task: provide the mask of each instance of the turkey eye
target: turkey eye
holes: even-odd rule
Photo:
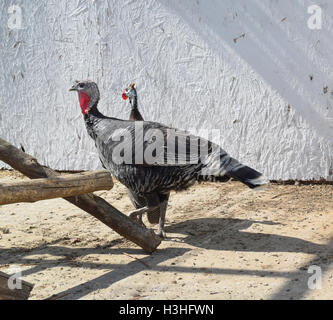
[[[80,88],[84,88],[85,84],[84,83],[80,83],[79,86]]]

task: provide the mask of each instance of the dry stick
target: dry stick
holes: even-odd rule
[[[148,264],[140,259],[136,257],[131,255],[124,252],[122,253],[127,256],[137,260],[138,261],[142,264],[149,268],[150,269],[152,269],[152,267]]]
[[[112,206],[105,200],[91,193],[83,195],[63,198],[92,215],[121,235],[139,246],[149,253],[154,252],[161,242],[161,239],[150,229],[145,228],[136,223]],[[16,170],[33,179],[40,178],[51,178],[59,176],[60,174],[45,166],[40,165],[36,159],[13,146],[7,142],[0,138],[0,160],[8,164]]]
[[[292,192],[284,192],[286,193],[281,193],[272,197],[271,199],[275,199],[281,196],[286,195],[288,195]]]
[[[64,197],[74,196],[100,190],[109,190],[112,188],[113,184],[111,175],[106,171],[99,170],[99,171],[86,172],[75,174],[67,174],[52,178],[44,178],[25,181],[5,183],[0,184],[0,205],[22,202],[34,202],[42,200]]]

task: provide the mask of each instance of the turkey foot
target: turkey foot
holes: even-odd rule
[[[144,207],[130,212],[129,215],[129,216],[132,220],[145,227],[146,227],[143,222],[142,219],[142,215],[146,212],[148,211],[148,207]]]
[[[129,213],[129,217],[136,222],[145,227],[146,227],[142,220],[142,215],[156,209],[159,206],[151,207],[145,206],[145,207],[135,210]]]
[[[142,208],[141,208],[130,212],[129,215],[130,218],[134,220],[136,220],[139,215],[143,216],[141,215],[145,213],[150,209],[147,206]]]

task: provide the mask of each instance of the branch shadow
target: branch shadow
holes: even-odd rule
[[[194,267],[182,266],[171,264],[159,264],[186,254],[192,248],[172,248],[160,249],[148,256],[141,248],[114,248],[119,243],[119,239],[100,247],[65,247],[58,241],[30,249],[20,248],[0,249],[0,264],[13,263],[27,265],[32,265],[32,267],[22,272],[22,277],[51,268],[62,266],[79,267],[100,270],[111,270],[105,274],[65,290],[56,294],[64,295],[63,299],[79,299],[97,290],[108,288],[117,282],[132,276],[144,270],[164,272],[194,273],[209,273],[225,275],[249,275],[259,277],[280,277],[288,279],[286,285],[271,298],[274,299],[286,299],[301,298],[308,289],[307,282],[309,276],[306,265],[294,272],[274,271],[255,269],[250,270],[246,269],[206,268],[198,266]],[[325,259],[329,254],[333,255],[333,241],[327,246],[296,238],[272,234],[256,233],[243,231],[255,224],[274,225],[280,224],[272,221],[261,221],[227,218],[202,218],[200,219],[193,219],[167,226],[167,232],[185,234],[184,242],[192,246],[209,250],[245,251],[250,252],[300,252],[310,254],[316,254],[316,258],[311,263],[321,264],[323,272],[329,267],[324,265]],[[126,264],[120,263],[100,263],[96,261],[80,261],[75,259],[91,254],[120,255],[124,253],[141,256],[140,261],[134,260]],[[58,258],[51,261],[37,255],[53,255]],[[14,253],[12,258],[8,258],[9,253]],[[170,238],[166,241],[175,241]]]
[[[279,291],[273,294],[269,299],[276,300],[297,300],[304,299],[306,294],[310,289],[308,283],[309,279],[312,274],[308,272],[310,266],[316,266],[320,267],[321,273],[321,278],[329,270],[333,263],[332,261],[333,249],[333,238],[323,247],[324,251],[318,252],[315,258],[310,261],[301,267],[299,271],[294,273],[291,273],[289,277],[290,280],[285,283],[279,290]],[[331,292],[329,299],[332,299],[332,288],[329,283],[322,282],[322,288],[317,288],[317,290],[327,290],[327,292]]]

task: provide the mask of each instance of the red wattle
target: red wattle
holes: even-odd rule
[[[90,97],[86,94],[82,92],[78,92],[79,101],[81,109],[82,114],[84,115],[86,114],[88,105],[90,101]]]
[[[124,89],[122,93],[122,98],[125,100],[127,100],[128,97],[126,96],[125,91],[127,90]]]

